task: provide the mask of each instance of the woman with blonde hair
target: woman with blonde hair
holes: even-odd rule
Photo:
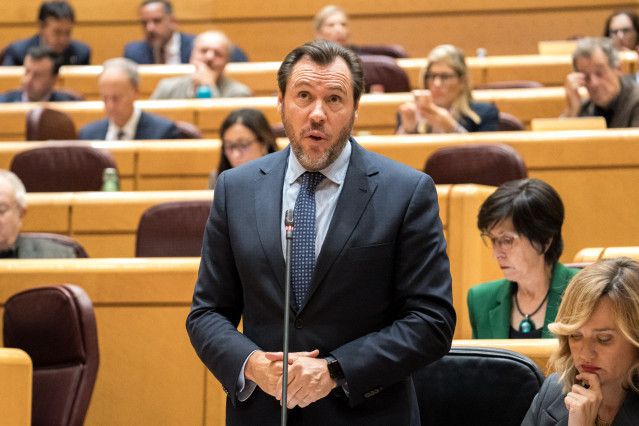
[[[639,263],[626,257],[599,261],[587,267],[573,278],[565,291],[555,322],[549,325],[550,331],[558,337],[559,347],[550,360],[557,371],[546,379],[523,421],[522,426],[548,426],[553,425],[584,426],[599,425],[629,426],[639,424]]]
[[[452,45],[439,45],[428,54],[426,70],[423,75],[423,86],[426,90],[415,91],[415,102],[406,103],[400,106],[396,134],[435,133],[460,133],[498,130],[498,111],[494,104],[475,102],[472,97],[470,81],[464,55],[460,49]]]

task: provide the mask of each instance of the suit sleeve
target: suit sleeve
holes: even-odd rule
[[[225,391],[235,406],[238,402],[237,397],[237,380],[244,362],[253,351],[260,349],[257,345],[237,330],[243,310],[243,291],[231,248],[226,212],[224,174],[221,174],[217,184],[213,204],[205,229],[200,268],[194,292],[191,310],[187,318],[186,326],[192,344],[201,360],[222,384]]]
[[[18,61],[17,61],[15,49],[13,43],[6,48],[5,56],[2,63],[3,66],[14,66],[21,65],[23,64]]]
[[[399,228],[396,245],[393,274],[395,311],[395,320],[379,331],[367,334],[330,351],[340,363],[349,387],[349,403],[354,406],[362,402],[368,397],[404,379],[423,366],[440,358],[449,351],[456,322],[452,299],[450,268],[439,212],[436,189],[430,177],[424,174],[418,179]]]

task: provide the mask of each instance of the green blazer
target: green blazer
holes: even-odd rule
[[[509,339],[510,322],[512,306],[512,283],[505,278],[476,285],[470,288],[467,295],[467,301],[472,329],[472,339]],[[554,267],[551,282],[551,287],[542,334],[543,339],[555,337],[549,333],[547,325],[555,320],[562,295],[570,279],[580,271],[578,269],[568,268],[558,262]]]

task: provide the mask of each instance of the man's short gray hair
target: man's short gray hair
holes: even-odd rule
[[[12,172],[4,169],[0,169],[0,179],[4,179],[8,181],[11,185],[14,191],[14,194],[18,208],[21,209],[26,207],[26,190],[24,185],[18,176]]]
[[[136,89],[139,88],[140,78],[137,63],[129,59],[125,58],[113,58],[104,62],[102,71],[101,75],[105,73],[109,69],[115,69],[120,70],[126,73],[131,83]]]
[[[592,56],[596,49],[600,49],[604,53],[607,58],[608,64],[611,68],[616,69],[619,67],[620,60],[619,59],[619,54],[613,43],[612,39],[603,37],[601,38],[593,38],[587,37],[577,40],[575,51],[573,53],[573,69],[577,71],[576,63],[578,58],[589,58]]]

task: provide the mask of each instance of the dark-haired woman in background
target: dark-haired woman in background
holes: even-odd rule
[[[222,142],[219,165],[217,169],[212,171],[210,175],[209,189],[214,189],[219,175],[224,171],[278,150],[275,136],[267,120],[260,110],[248,108],[242,108],[234,111],[226,117],[220,128],[220,138]]]
[[[635,12],[630,10],[615,11],[606,21],[604,31],[604,36],[612,39],[614,43],[615,48],[620,51],[630,50],[635,51],[639,42],[639,18]]]
[[[561,296],[568,283],[578,270],[563,266],[558,260],[563,250],[561,231],[564,219],[564,206],[557,192],[549,184],[537,179],[521,179],[503,184],[484,201],[478,215],[478,226],[484,243],[493,250],[493,257],[497,260],[505,278],[473,286],[468,292],[467,299],[473,338],[486,339],[529,338],[551,338],[546,326],[555,319]]]

